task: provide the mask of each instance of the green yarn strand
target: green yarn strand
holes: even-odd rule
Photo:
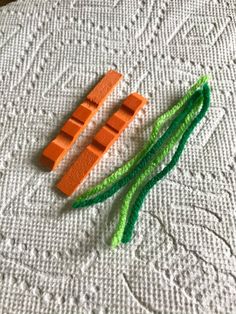
[[[177,163],[191,134],[196,126],[202,119],[205,115],[209,107],[210,103],[210,94],[211,94],[209,86],[206,83],[203,87],[204,99],[202,109],[185,132],[179,143],[178,147],[170,163],[160,172],[151,179],[142,187],[141,191],[136,200],[130,212],[130,216],[126,225],[122,239],[122,243],[126,243],[131,240],[134,227],[137,220],[140,209],[144,201],[146,196],[156,183],[162,179],[166,174],[170,172]],[[151,174],[153,166],[151,165],[139,179],[135,182],[134,186],[138,187],[143,180],[147,177],[147,175]],[[126,207],[128,205],[125,199],[124,203]]]
[[[184,105],[196,91],[199,88],[208,80],[208,76],[202,76],[187,92],[173,107],[158,118],[154,123],[152,131],[150,137],[148,141],[144,146],[142,150],[138,153],[130,160],[125,164],[119,168],[97,185],[89,189],[85,192],[79,196],[73,205],[73,207],[77,207],[76,204],[80,202],[84,201],[88,198],[106,189],[115,182],[132,168],[138,161],[142,159],[154,144],[159,132],[165,123],[167,121],[173,117]]]
[[[157,154],[156,158],[152,162],[139,177],[131,187],[127,193],[121,206],[119,220],[117,225],[116,230],[113,236],[111,246],[115,247],[120,244],[122,239],[128,217],[130,204],[135,193],[139,186],[151,173],[161,162],[168,154],[180,139],[198,112],[201,102],[200,100],[197,107],[193,108],[192,112],[188,115],[183,123],[172,138],[166,145],[162,150],[160,154]]]
[[[129,183],[132,179],[136,177],[161,147],[166,140],[173,134],[192,109],[196,101],[202,97],[202,90],[197,90],[186,103],[186,106],[182,112],[174,119],[169,127],[165,133],[160,137],[156,143],[146,154],[142,159],[130,172],[120,179],[113,184],[109,189],[104,192],[99,194],[92,198],[81,201],[76,201],[72,206],[75,208],[84,207],[96,204],[104,201],[115,193],[124,186]]]

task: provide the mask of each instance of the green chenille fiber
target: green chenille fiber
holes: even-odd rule
[[[122,239],[122,243],[126,243],[131,240],[134,227],[137,220],[140,209],[144,201],[146,196],[155,184],[160,180],[175,166],[179,159],[190,136],[194,129],[197,125],[202,119],[205,115],[209,107],[210,103],[210,96],[211,92],[209,86],[206,84],[204,84],[203,89],[203,95],[204,97],[202,109],[185,132],[179,143],[178,147],[175,153],[172,158],[171,162],[160,172],[151,179],[142,187],[140,192],[138,196],[131,209],[129,218],[124,231]],[[153,170],[153,166],[151,164],[140,177],[136,181],[133,186],[139,186],[142,181],[147,178],[151,174]],[[126,198],[123,203],[126,204]]]
[[[167,121],[174,117],[174,116],[184,105],[195,92],[201,86],[208,80],[208,76],[202,76],[187,92],[183,98],[178,102],[169,110],[163,114],[159,117],[157,119],[154,123],[152,131],[150,137],[148,141],[144,146],[142,150],[138,153],[130,160],[125,164],[119,168],[114,172],[97,185],[91,188],[78,197],[73,205],[76,209],[78,203],[79,204],[83,201],[92,196],[106,189],[115,182],[132,168],[138,161],[142,159],[155,143],[159,132]]]
[[[104,201],[110,197],[114,194],[120,189],[127,184],[139,174],[141,173],[141,170],[145,168],[147,164],[152,158],[161,148],[165,141],[174,134],[174,133],[182,123],[186,117],[191,111],[196,101],[200,98],[202,94],[202,90],[197,90],[190,98],[187,102],[186,106],[182,112],[174,119],[167,130],[158,140],[154,145],[146,154],[138,164],[127,174],[117,181],[107,190],[99,194],[92,198],[84,200],[76,203],[77,204],[72,206],[77,208],[81,207],[85,207],[93,205]]]
[[[127,193],[122,204],[120,211],[119,220],[114,234],[112,240],[112,247],[119,245],[122,239],[129,213],[129,208],[135,193],[144,180],[149,176],[148,170],[152,169],[153,172],[160,163],[168,154],[175,145],[181,138],[196,115],[199,110],[199,107],[202,102],[202,97],[201,100],[197,102],[190,113],[186,118],[177,131],[171,139],[161,151],[151,163],[138,178]]]

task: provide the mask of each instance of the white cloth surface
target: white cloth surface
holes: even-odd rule
[[[236,78],[236,2],[232,0],[58,0],[19,0],[0,9],[0,197],[0,314],[57,313],[140,313],[177,314],[204,313],[219,314],[236,313],[236,200],[236,109],[235,102]],[[56,193],[55,184],[100,126],[130,92],[137,91],[149,99],[148,103],[92,172],[76,194],[98,182],[138,151],[150,133],[151,125],[155,118],[170,107],[202,74],[211,74],[212,101],[209,113],[194,133],[176,169],[151,191],[143,206],[132,243],[111,251],[108,244],[116,223],[123,192],[101,204],[85,209],[61,214],[62,209],[69,208],[71,200]],[[108,69],[115,69],[124,74],[124,78],[80,137],[70,152],[55,172],[44,172],[38,161],[43,148],[57,133],[60,127],[90,89]]]

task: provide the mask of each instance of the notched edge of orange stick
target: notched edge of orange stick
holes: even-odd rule
[[[43,151],[40,160],[43,165],[50,170],[54,170],[66,154],[76,140],[80,134],[88,124],[105,100],[113,90],[122,78],[122,74],[119,73],[113,70],[109,70],[105,75],[92,90],[78,108],[73,112],[71,117],[66,121],[59,133],[46,147]]]

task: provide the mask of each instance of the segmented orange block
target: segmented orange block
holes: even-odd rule
[[[66,122],[55,139],[49,143],[42,153],[41,158],[41,163],[46,167],[51,170],[55,169],[71,147],[80,134],[84,129],[101,106],[109,95],[113,90],[122,78],[121,74],[115,71],[111,70],[105,75],[87,96],[86,100],[80,104],[80,105]]]
[[[77,159],[68,170],[57,184],[57,188],[65,194],[69,196],[76,190],[79,185],[85,178],[106,152],[118,138],[122,132],[134,118],[138,111],[147,103],[146,99],[137,93],[133,93],[126,98],[121,106],[118,111],[113,114],[107,121],[105,125],[100,129],[93,139],[91,144],[86,147],[81,153]]]

